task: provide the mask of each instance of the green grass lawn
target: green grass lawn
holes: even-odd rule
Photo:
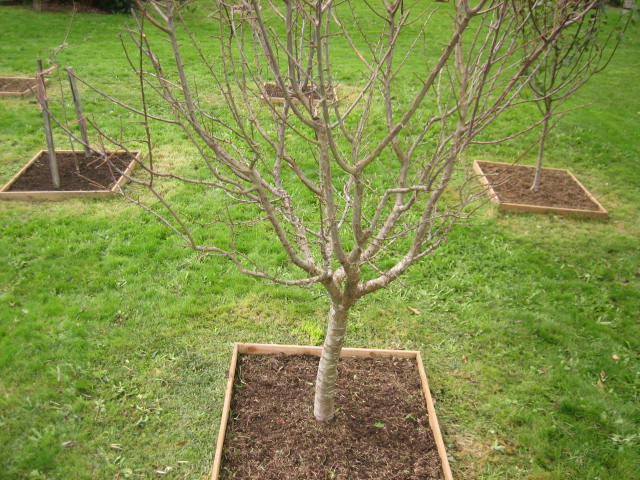
[[[640,131],[640,37],[633,30],[609,68],[572,98],[571,105],[590,104],[565,118],[549,137],[547,166],[570,168],[611,213],[610,221],[500,213],[487,204],[472,221],[457,226],[442,248],[386,291],[370,296],[355,307],[346,342],[348,346],[413,349],[422,350],[456,479],[613,480],[640,478]],[[269,285],[238,274],[232,265],[215,259],[200,262],[178,239],[143,210],[118,198],[110,200],[72,200],[55,203],[0,202],[0,446],[0,479],[206,478],[211,467],[232,344],[236,341],[317,344],[321,343],[327,304],[320,289],[304,291]],[[79,13],[56,61],[113,93],[130,96],[132,80],[117,37],[128,17]],[[31,74],[38,56],[46,60],[63,41],[70,17],[67,13],[36,14],[25,8],[0,6],[0,74]],[[38,107],[29,99],[0,99],[0,184],[4,184],[44,143]],[[159,135],[158,158],[177,169],[188,168],[193,154],[182,135],[164,126]],[[116,132],[123,123],[132,137],[141,127],[91,93],[82,89],[88,113]],[[514,143],[471,151],[472,156],[510,162],[531,138]],[[252,247],[270,249],[257,238]],[[192,15],[207,13],[199,3]],[[59,148],[69,148],[58,135]]]

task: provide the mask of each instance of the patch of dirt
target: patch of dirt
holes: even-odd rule
[[[273,98],[284,98],[285,96],[284,92],[278,85],[270,83],[264,84],[265,91],[268,97]],[[320,100],[321,97],[315,86],[305,86],[301,88],[303,93],[312,100]],[[295,96],[292,89],[289,89],[290,95]]]
[[[109,14],[110,12],[104,10],[99,8],[94,7],[90,5],[82,5],[81,2],[78,2],[72,6],[62,3],[48,2],[43,5],[43,11],[52,12],[76,12],[96,14]]]
[[[336,399],[337,415],[331,422],[319,423],[313,417],[313,397],[318,358],[310,355],[241,355],[238,361],[230,419],[225,438],[225,447],[220,475],[222,479],[283,480],[317,479],[354,480],[367,479],[422,480],[443,478],[441,464],[430,427],[418,372],[414,360],[397,358],[344,358],[339,363]]]
[[[0,77],[0,93],[18,93],[22,94],[31,90],[35,91],[36,87],[36,82],[35,78],[30,78],[24,79],[16,78]]]
[[[7,191],[84,191],[109,190],[121,176],[121,172],[125,170],[133,159],[132,154],[120,152],[111,153],[105,158],[94,156],[86,158],[83,152],[57,152],[56,157],[58,164],[60,180],[60,188],[55,188],[52,182],[49,164],[49,156],[47,152],[43,152],[39,157],[10,187]],[[76,161],[79,167],[76,171]]]
[[[94,13],[108,13],[84,2],[68,2],[42,1],[42,12],[71,12]],[[18,5],[26,5],[23,0],[0,0],[0,7]]]
[[[486,438],[476,438],[468,431],[453,437],[457,459],[460,460],[457,464],[458,468],[458,476],[455,478],[464,479],[474,479],[478,478],[483,467],[490,459],[492,452],[490,440]]]
[[[541,176],[540,188],[536,192],[530,189],[534,179],[535,167],[518,165],[498,164],[486,162],[478,162],[487,179],[501,202],[537,206],[599,211],[598,205],[592,201],[583,189],[572,177],[562,170],[543,168]]]

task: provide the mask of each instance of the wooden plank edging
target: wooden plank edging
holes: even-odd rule
[[[218,436],[211,479],[213,480],[217,480],[219,474],[222,458],[225,435],[229,416],[236,370],[240,344],[237,343],[234,345],[225,394],[222,414],[221,417],[220,428]]]
[[[485,187],[487,191],[489,196],[489,200],[493,203],[500,205],[500,202],[497,195],[494,190],[485,173],[484,173],[477,160],[474,160],[473,165],[473,170],[478,176],[480,183]]]
[[[608,219],[609,215],[607,211],[600,203],[572,173],[566,169],[548,167],[544,167],[545,170],[561,171],[568,175],[580,188],[596,206],[597,210],[576,209],[561,207],[545,206],[503,202],[499,198],[479,163],[483,163],[504,166],[522,166],[536,168],[529,165],[519,165],[500,162],[496,162],[481,160],[474,160],[473,165],[474,172],[478,174],[479,180],[487,190],[491,202],[497,204],[500,210],[525,213],[550,213],[586,216],[596,218]]]
[[[225,394],[224,401],[213,466],[210,480],[218,480],[221,467],[225,436],[229,417],[238,358],[240,354],[258,354],[314,355],[320,357],[323,347],[311,346],[267,344],[235,343],[233,350]],[[429,422],[440,459],[445,480],[453,480],[452,474],[435,410],[435,406],[431,395],[427,378],[419,351],[354,348],[343,348],[341,352],[341,358],[348,357],[384,358],[389,357],[409,358],[415,359],[429,418]]]
[[[423,391],[427,407],[429,417],[429,421],[436,445],[442,464],[443,473],[446,480],[453,480],[452,472],[451,471],[445,446],[435,409],[435,404],[431,395],[428,381],[420,352],[416,352],[416,361]]]
[[[276,344],[262,344],[240,343],[238,347],[239,354],[278,354],[280,353],[290,355],[311,355],[320,357],[322,350],[321,346],[286,345]],[[394,356],[402,358],[416,358],[418,351],[398,350],[370,349],[362,348],[345,348],[341,350],[341,358],[348,357],[365,357],[369,358]]]
[[[133,156],[133,160],[131,161],[118,180],[112,187],[109,191],[114,194],[119,194],[122,188],[125,184],[129,182],[130,177],[137,164],[140,160],[140,151],[133,151],[135,152],[130,152]]]
[[[32,164],[36,162],[38,158],[42,155],[45,150],[40,150],[31,158],[29,162],[20,169],[0,190],[3,193],[7,191],[11,186]]]

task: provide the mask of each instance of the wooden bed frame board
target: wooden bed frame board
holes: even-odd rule
[[[35,93],[35,89],[28,88],[22,92],[8,91],[0,91],[0,97],[25,97]],[[35,80],[35,77],[26,77],[4,76],[0,76],[0,78],[4,79],[15,80]],[[45,86],[48,81],[48,79],[45,79]]]
[[[218,480],[221,466],[225,435],[229,417],[238,356],[242,354],[262,354],[311,355],[320,357],[323,347],[311,346],[236,343],[233,350],[225,394],[224,402],[211,477],[211,480]],[[430,425],[442,464],[443,475],[445,480],[453,480],[444,442],[441,433],[422,360],[419,351],[389,350],[354,348],[342,348],[341,357],[354,357],[377,358],[394,357],[415,359],[418,370],[425,399]]]
[[[135,157],[126,169],[116,184],[109,190],[81,191],[66,190],[54,191],[8,191],[12,184],[34,163],[43,155],[49,154],[46,150],[39,150],[29,162],[0,189],[0,200],[19,200],[23,201],[36,200],[45,200],[54,201],[63,200],[71,198],[102,198],[114,196],[128,182],[128,178],[135,167],[141,152],[130,152]],[[75,153],[71,150],[55,150],[59,153]],[[125,153],[123,152],[108,152],[111,153]]]
[[[609,216],[607,211],[598,201],[569,170],[556,168],[544,167],[544,170],[550,170],[561,171],[567,174],[583,191],[598,208],[598,210],[590,210],[545,206],[511,203],[501,201],[486,176],[479,163],[490,164],[504,166],[510,166],[514,164],[488,161],[480,160],[482,161],[475,160],[473,163],[474,172],[478,175],[479,180],[486,189],[488,193],[490,201],[496,204],[500,210],[525,213],[551,213],[563,215],[576,215],[607,219]]]

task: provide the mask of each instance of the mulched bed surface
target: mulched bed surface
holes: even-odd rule
[[[13,93],[22,93],[30,90],[30,88],[36,89],[36,79],[18,79],[12,78],[0,77],[0,93],[4,92]]]
[[[415,360],[396,358],[345,358],[340,361],[337,388],[336,405],[339,409],[334,419],[326,423],[317,422],[313,416],[313,397],[318,358],[310,355],[241,355],[238,362],[230,420],[226,434],[221,473],[222,479],[283,480],[317,479],[356,480],[362,479],[409,480],[443,479],[441,464],[432,435]]]
[[[104,14],[109,13],[90,5],[86,5],[81,2],[68,3],[51,1],[42,1],[42,12],[71,12],[96,13]],[[2,0],[0,3],[0,7],[5,6],[24,5],[26,2],[19,0]]]
[[[565,208],[580,210],[590,210],[599,211],[598,207],[583,190],[565,171],[543,168],[540,187],[536,193],[529,188],[533,182],[535,171],[534,167],[515,165],[499,165],[482,162],[478,162],[496,194],[501,202],[548,207]]]
[[[51,175],[48,160],[48,153],[44,152],[10,187],[8,191],[86,191],[109,190],[121,176],[120,172],[125,170],[132,160],[132,155],[125,153],[113,153],[108,156],[108,161],[95,157],[85,158],[84,152],[56,152],[56,158],[58,162],[61,188],[54,187],[51,180]],[[76,171],[74,157],[79,165],[79,171]]]
[[[278,85],[274,84],[265,84],[264,86],[267,96],[273,98],[284,98],[285,96],[283,91]],[[306,86],[302,88],[302,92],[308,96],[312,100],[320,100],[320,95],[317,91],[314,86]],[[290,94],[293,95],[293,90]]]

